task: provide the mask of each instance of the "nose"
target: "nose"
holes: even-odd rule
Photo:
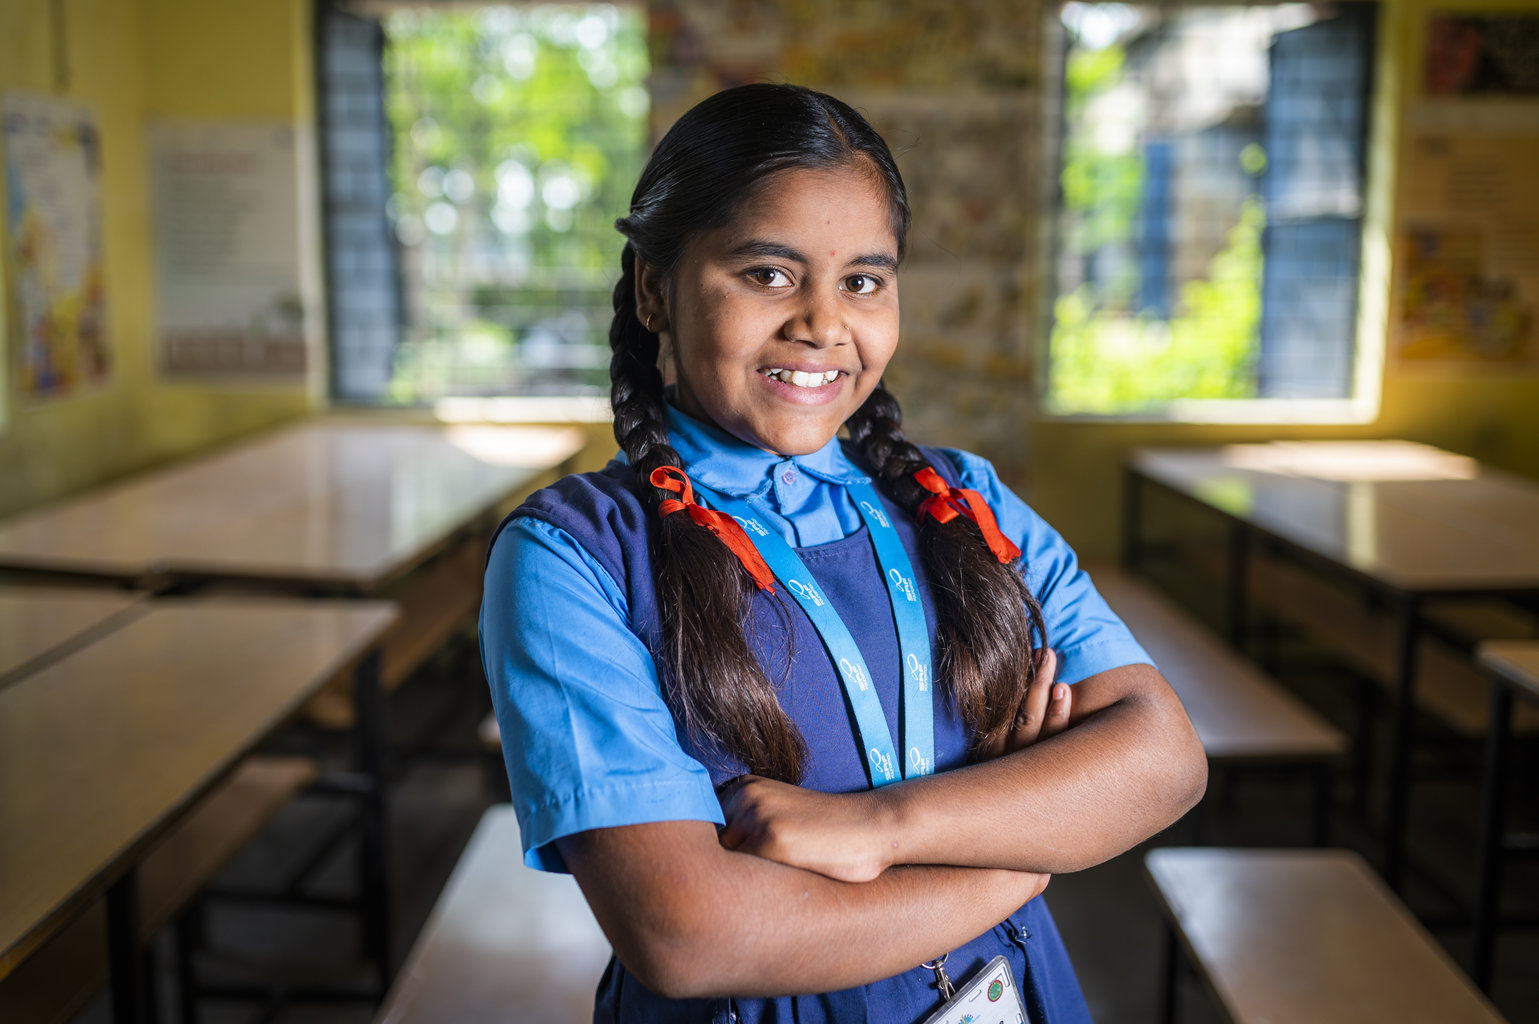
[[[831,347],[844,343],[849,335],[836,288],[812,287],[806,293],[805,300],[786,325],[788,340],[808,343],[818,347]]]

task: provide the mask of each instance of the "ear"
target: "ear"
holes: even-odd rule
[[[649,329],[654,332],[660,332],[668,328],[668,316],[666,298],[666,282],[662,274],[650,265],[637,260],[635,268],[635,298],[637,319],[646,325],[650,317]]]

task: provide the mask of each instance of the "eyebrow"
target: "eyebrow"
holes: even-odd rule
[[[735,260],[758,259],[763,258],[782,259],[806,265],[809,261],[801,251],[784,245],[766,240],[753,239],[730,250],[727,256]],[[846,266],[866,266],[896,271],[899,261],[890,253],[881,252],[856,256],[847,261]]]

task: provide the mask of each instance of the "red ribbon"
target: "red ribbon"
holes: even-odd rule
[[[915,474],[915,480],[932,495],[923,501],[918,508],[918,518],[931,514],[939,523],[947,523],[960,514],[974,521],[979,527],[990,550],[1001,563],[1008,563],[1020,556],[1020,551],[999,529],[992,511],[979,493],[970,489],[950,487],[932,467],[927,466]]]
[[[659,514],[663,518],[684,510],[695,523],[706,528],[718,537],[739,560],[761,590],[773,591],[773,574],[739,523],[732,516],[703,507],[695,500],[690,480],[680,468],[664,465],[652,471],[648,479],[653,486],[681,495],[679,500],[667,499],[660,503]]]

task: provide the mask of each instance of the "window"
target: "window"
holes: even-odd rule
[[[413,403],[453,396],[601,394],[607,392],[608,332],[621,241],[612,223],[625,212],[646,151],[647,123],[645,20],[640,8],[603,4],[449,5],[374,3],[356,9],[328,8],[321,25],[328,271],[332,313],[333,391],[341,399]]]
[[[1047,367],[1049,409],[1059,414],[1159,414],[1194,399],[1347,399],[1354,395],[1358,282],[1374,8],[1369,4],[1273,4],[1191,7],[1069,3],[1059,13],[1065,44],[1060,98],[1059,169]]]

